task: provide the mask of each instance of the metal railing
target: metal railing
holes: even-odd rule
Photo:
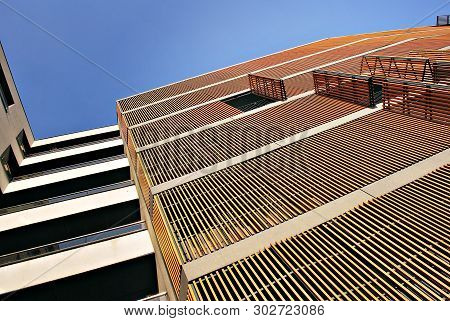
[[[167,299],[167,292],[161,292],[159,293],[145,297],[145,298],[138,300],[141,301],[166,301]]]
[[[145,222],[141,221],[142,222],[133,223],[97,232],[78,237],[73,238],[62,241],[49,244],[20,251],[0,256],[0,267],[17,263],[60,252],[99,242],[134,233],[147,229]]]
[[[37,156],[44,155],[61,151],[69,150],[77,148],[84,147],[96,144],[112,141],[116,140],[121,137],[120,136],[120,135],[117,136],[88,142],[67,146],[61,147],[57,147],[47,150],[39,152],[34,152],[29,155],[29,157],[33,157]]]
[[[443,26],[450,25],[450,15],[439,15],[441,16],[437,16],[436,21],[436,26]]]
[[[134,185],[134,183],[130,180],[120,182],[86,190],[58,196],[42,200],[22,204],[4,208],[0,208],[0,216],[10,214],[21,211],[33,208],[44,206],[74,199],[86,196],[104,192],[113,190]]]
[[[103,158],[85,162],[60,167],[46,170],[32,173],[14,177],[13,181],[17,181],[26,179],[50,174],[64,171],[93,165],[103,163],[114,160],[125,158],[126,156],[122,154],[119,155],[111,156]]]
[[[372,76],[375,84],[381,84],[382,81],[387,78],[393,78],[411,81],[423,81],[432,83],[434,82],[433,73],[430,61],[428,58],[409,57],[387,56],[375,56],[367,55],[362,57],[360,68],[360,75]]]

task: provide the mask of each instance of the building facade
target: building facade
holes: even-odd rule
[[[223,300],[450,300],[450,288],[448,284],[450,189],[450,29],[446,26],[433,26],[323,39],[118,100],[116,107],[119,125],[35,141],[3,54],[1,58],[2,68],[1,151],[2,155],[0,210],[0,295],[3,299]]]

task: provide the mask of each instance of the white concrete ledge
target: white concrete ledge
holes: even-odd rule
[[[71,179],[85,176],[109,171],[112,170],[129,166],[128,159],[124,156],[123,158],[82,167],[70,169],[45,175],[38,176],[12,182],[8,184],[3,194],[5,194],[40,186],[47,185],[53,183],[65,181]]]
[[[6,293],[49,282],[107,266],[117,263],[122,262],[154,253],[154,250],[147,230],[139,232],[81,247],[53,254],[22,262],[6,266],[0,268],[0,294]]]
[[[246,153],[218,163],[169,181],[152,187],[151,189],[152,195],[155,195],[162,192],[189,182],[211,174],[260,156],[285,146],[289,145],[322,132],[336,127],[351,121],[376,112],[382,109],[381,103],[375,108],[366,108],[337,119],[318,126],[299,133],[282,140],[272,143]]]
[[[82,131],[74,133],[63,135],[48,138],[37,140],[35,140],[31,147],[36,147],[54,143],[65,141],[73,139],[86,137],[90,136],[109,132],[114,131],[119,129],[117,125],[113,125],[105,127],[84,131]]]
[[[41,155],[27,157],[21,162],[20,166],[24,166],[37,163],[55,159],[76,155],[108,148],[123,145],[123,142],[121,138],[116,139],[104,142],[96,143],[80,147],[64,150],[46,153]]]
[[[41,222],[68,216],[79,213],[116,204],[138,199],[138,197],[135,186],[126,187],[99,193],[85,196],[56,203],[38,207],[0,216],[0,232],[16,228]]]
[[[412,165],[369,185],[360,189],[374,197],[378,197],[401,187],[449,163],[450,163],[450,148]]]

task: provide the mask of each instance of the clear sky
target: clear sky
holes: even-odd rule
[[[109,125],[116,122],[115,103],[117,99],[189,77],[301,44],[327,37],[435,24],[437,14],[450,14],[450,1],[436,0],[319,1],[245,0],[200,1],[140,0],[117,1],[95,0],[0,0],[0,37],[35,136],[40,138]]]

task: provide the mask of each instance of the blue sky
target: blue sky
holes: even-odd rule
[[[264,0],[252,1],[168,1],[135,0],[121,1],[79,0],[75,1],[45,0],[0,0],[0,37],[35,136],[40,138],[109,125],[116,122],[115,103],[117,99],[182,79],[308,42],[327,37],[435,24],[436,14],[450,14],[449,1],[436,0],[318,1],[268,1]],[[447,2],[446,6],[422,21],[427,15]],[[64,44],[53,38],[58,37]]]

